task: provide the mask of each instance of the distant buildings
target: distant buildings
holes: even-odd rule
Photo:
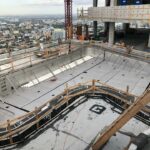
[[[44,43],[42,44],[49,43],[51,42],[49,41],[54,41],[58,40],[58,38],[64,39],[65,37],[64,23],[64,19],[60,19],[54,18],[53,19],[49,18],[39,18],[41,19],[33,18],[24,18],[10,17],[2,18],[1,16],[0,21],[0,53],[4,53],[7,52],[7,49],[11,49],[11,51],[14,51],[16,49],[21,49],[24,47],[28,48],[30,47],[34,47],[40,44],[37,43]]]

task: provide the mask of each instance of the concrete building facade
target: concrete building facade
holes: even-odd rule
[[[97,7],[98,1],[99,0],[93,0],[93,7],[88,8],[85,12],[84,14],[84,10],[80,11],[83,13],[79,14],[78,13],[78,18],[84,20],[92,20],[94,21],[93,26],[94,24],[94,37],[97,33],[96,34],[97,28],[97,21],[103,22],[105,23],[105,28],[107,28],[106,26],[109,26],[108,39],[109,46],[111,46],[114,44],[115,34],[115,23],[123,23],[124,29],[126,30],[128,25],[132,23],[139,24],[149,24],[150,26],[150,1],[144,0],[106,0],[105,3],[105,7]],[[150,47],[150,39],[148,41],[148,45],[146,46]]]

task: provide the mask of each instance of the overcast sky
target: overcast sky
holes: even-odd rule
[[[49,14],[63,14],[64,12],[64,0],[0,0],[0,15],[30,15]],[[92,1],[94,0],[73,0],[73,12],[76,13],[77,9],[78,8],[83,7],[81,6],[88,7],[92,6]],[[99,0],[99,5],[103,5],[104,1],[105,0]]]

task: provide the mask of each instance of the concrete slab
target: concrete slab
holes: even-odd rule
[[[47,128],[44,132],[31,140],[31,141],[27,142],[27,144],[21,145],[17,148],[14,149],[19,150],[19,149],[26,150],[39,150],[43,149],[60,150],[60,149],[65,150],[82,150],[88,148],[91,143],[97,134],[105,127],[118,117],[118,114],[112,111],[111,108],[112,106],[108,104],[101,99],[89,99],[88,101],[82,104],[72,111],[66,116]],[[130,139],[130,138],[121,134],[117,133],[116,136],[113,136],[105,147],[104,150],[122,150],[128,143]],[[147,126],[140,122],[135,119],[131,119],[121,130],[124,131],[130,131],[137,135],[138,134],[144,129],[148,129],[148,126]],[[106,107],[106,110],[101,114],[97,114],[89,110],[94,104],[100,105]]]
[[[89,80],[96,79],[106,83],[114,87],[124,90],[126,90],[126,87],[129,86],[129,91],[133,94],[140,96],[143,92],[147,86],[150,80],[150,67],[148,64],[121,56],[113,54],[108,53],[105,61],[103,61],[103,55],[101,55],[92,59],[73,68],[56,75],[57,79],[56,81],[52,81],[49,79],[36,85],[29,88],[20,88],[15,92],[8,96],[4,98],[4,101],[25,109],[31,111],[37,106],[37,107],[41,105],[53,97],[53,96],[58,94],[64,90],[66,81],[69,85],[74,85],[80,82],[85,82]]]
[[[49,100],[56,95],[63,91],[67,82],[69,86],[82,82],[85,82],[90,80],[95,79],[99,80],[112,86],[126,91],[126,87],[129,86],[129,91],[133,94],[138,96],[142,94],[145,90],[150,81],[150,65],[145,62],[139,61],[115,54],[110,53],[106,51],[106,57],[104,61],[102,50],[97,49],[96,49],[86,51],[86,55],[92,56],[93,58],[80,64],[81,61],[74,60],[73,62],[76,66],[68,70],[69,66],[64,67],[63,60],[60,60],[60,62],[55,62],[58,64],[52,69],[55,73],[54,68],[62,70],[66,70],[56,75],[57,80],[52,82],[50,78],[31,87],[26,87],[22,86],[16,90],[11,91],[8,96],[1,98],[2,101],[0,104],[0,115],[1,113],[0,122],[26,113],[25,111],[21,110],[22,108],[26,110],[31,111],[36,107],[40,106]],[[15,149],[32,150],[39,150],[43,149],[43,144],[45,149],[59,149],[67,150],[86,149],[91,143],[91,142],[100,131],[106,126],[112,123],[119,115],[116,113],[112,112],[111,107],[112,107],[102,100],[94,100],[92,99],[81,105],[71,112],[63,119],[60,120],[51,126],[41,134],[34,139],[28,143]],[[20,71],[18,74],[11,76],[11,74],[8,76],[13,83],[17,82],[21,82],[25,78],[29,78],[31,82],[36,79],[33,76],[33,72],[38,78],[47,73],[51,73],[45,68],[40,67],[27,74],[25,71]],[[130,139],[126,136],[118,133],[112,137],[104,149],[107,150],[122,150],[128,143]],[[138,134],[149,127],[140,122],[135,119],[133,119],[125,125],[121,130],[126,131],[133,132],[136,134]],[[102,115],[97,115],[88,110],[95,104],[102,105],[107,108]],[[71,58],[74,56],[78,59],[84,57],[83,52],[80,53],[78,52],[69,57],[68,63],[71,63],[73,59]],[[11,106],[9,104],[13,105],[18,107],[18,109]],[[81,55],[80,57],[76,57],[76,55]],[[2,102],[7,102],[7,105]],[[29,76],[31,72],[32,77]]]

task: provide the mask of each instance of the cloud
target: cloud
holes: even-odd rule
[[[77,0],[73,2],[74,4],[79,5],[90,5],[91,4],[92,6],[93,2],[92,0]]]
[[[24,3],[27,5],[36,5],[34,6],[43,5],[50,5],[54,6],[59,5],[63,5],[63,0],[56,0],[58,1],[54,0],[29,0]]]
[[[64,0],[27,0],[25,3],[25,5],[37,6],[41,5],[41,6],[45,5],[56,6],[63,6],[64,4]],[[74,0],[73,3],[73,5],[87,5],[91,4],[92,6],[92,0]]]
[[[64,0],[4,0],[0,0],[0,15],[3,14],[64,14]],[[84,7],[85,9],[92,6],[93,2],[93,0],[73,0],[73,13],[76,14],[78,8]],[[105,0],[99,0],[99,5],[101,5],[104,1]]]

